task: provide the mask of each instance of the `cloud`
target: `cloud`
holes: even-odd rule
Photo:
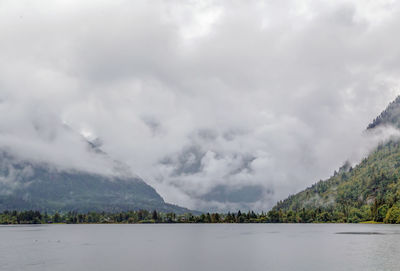
[[[65,123],[73,130],[91,138],[101,137],[102,149],[112,157],[128,164],[134,172],[146,179],[167,201],[196,209],[221,209],[253,208],[265,211],[277,201],[329,175],[347,159],[357,162],[377,142],[366,138],[363,131],[370,121],[399,93],[400,69],[400,41],[398,34],[400,5],[392,1],[244,1],[73,1],[3,1],[0,6],[0,144],[26,158],[49,161],[65,168],[77,168],[109,174],[107,161],[94,158],[81,138],[66,130]]]

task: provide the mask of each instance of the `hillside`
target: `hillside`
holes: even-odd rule
[[[319,182],[299,193],[291,196],[277,204],[270,213],[275,218],[276,222],[354,222],[371,221],[393,223],[400,223],[400,144],[397,138],[380,145],[356,167],[352,169],[347,163],[328,180]],[[392,125],[400,128],[400,98],[396,98],[385,111],[369,125],[367,129],[373,129],[381,125]]]
[[[377,117],[373,120],[373,122],[368,125],[367,130],[373,129],[379,126],[388,125],[392,125],[396,127],[396,128],[400,128],[400,96],[398,96],[394,101],[390,103],[386,109]]]
[[[64,212],[68,211],[89,212],[87,211],[112,212],[145,209],[166,212],[186,213],[190,210],[181,207],[165,203],[161,196],[150,186],[138,177],[111,177],[80,171],[60,170],[49,164],[22,161],[3,151],[0,155],[0,211],[9,210],[37,210],[52,213],[56,211]]]

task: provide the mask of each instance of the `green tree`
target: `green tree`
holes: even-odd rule
[[[400,215],[400,208],[396,206],[393,206],[393,207],[389,209],[384,220],[385,223],[390,223],[392,224],[399,223]]]

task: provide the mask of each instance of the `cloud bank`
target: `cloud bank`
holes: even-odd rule
[[[66,126],[90,139],[100,138],[103,150],[113,157],[128,164],[135,173],[145,178],[167,201],[194,209],[211,210],[235,210],[239,208],[268,209],[277,201],[319,180],[327,177],[347,159],[356,162],[377,142],[364,136],[363,131],[370,121],[399,93],[400,73],[400,39],[397,33],[400,25],[400,3],[393,1],[152,1],[22,1],[0,0],[0,144],[22,157],[55,163],[60,167],[81,169],[108,174],[107,163],[92,156],[83,140],[67,130]]]

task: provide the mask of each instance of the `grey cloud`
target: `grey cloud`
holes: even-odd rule
[[[203,168],[201,161],[205,154],[205,152],[201,150],[199,146],[189,146],[191,147],[184,148],[177,156],[173,157],[167,157],[161,160],[160,163],[167,166],[171,166],[174,168],[171,174],[173,176],[185,175],[190,174],[195,174],[201,172]]]
[[[364,128],[399,93],[400,77],[400,39],[397,34],[400,23],[400,3],[384,1],[251,1],[104,1],[92,3],[41,0],[33,3],[26,1],[0,1],[0,28],[0,146],[12,149],[14,153],[26,158],[52,162],[62,168],[78,168],[112,175],[114,163],[88,150],[87,145],[78,134],[101,139],[101,149],[115,159],[124,162],[157,189],[167,201],[196,209],[230,210],[244,207],[265,210],[277,201],[329,175],[347,159],[357,162],[380,138],[363,135]],[[237,202],[230,196],[245,189],[256,201]],[[64,124],[68,125],[75,133],[66,131]]]
[[[228,185],[222,186],[224,185],[219,185],[214,187],[212,191],[202,197],[204,200],[209,201],[225,202],[238,203],[251,203],[256,202],[262,200],[264,196],[263,193],[264,188],[261,186],[246,186],[239,188],[233,188]]]
[[[163,128],[161,123],[155,118],[151,116],[142,116],[142,119],[143,121],[148,127],[152,133],[153,136],[155,136],[159,135],[163,133]]]

